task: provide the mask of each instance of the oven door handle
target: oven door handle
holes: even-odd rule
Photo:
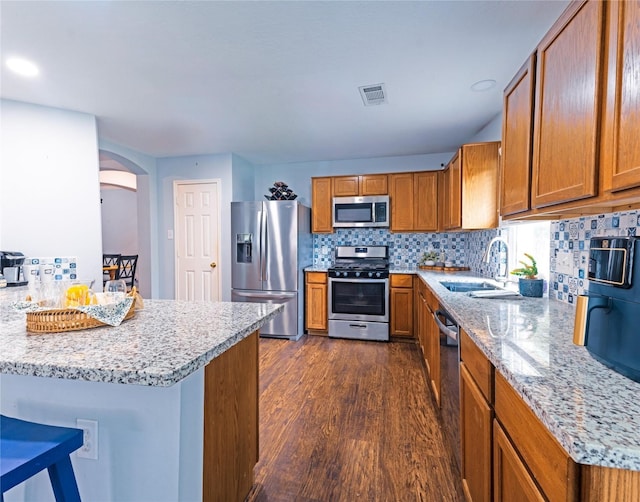
[[[361,283],[388,283],[390,279],[386,278],[360,278],[362,277],[354,278],[338,278],[330,277],[328,282],[338,282]]]
[[[433,315],[440,332],[453,340],[457,341],[458,335],[457,325],[453,319],[451,318],[449,314],[441,310],[436,310]],[[442,316],[443,317],[454,325],[457,329],[452,329],[441,321],[438,316]]]

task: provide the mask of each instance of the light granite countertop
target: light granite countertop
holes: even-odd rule
[[[572,343],[575,309],[570,305],[546,298],[493,299],[475,299],[464,293],[452,293],[442,286],[439,281],[463,281],[475,276],[470,273],[446,273],[421,271],[414,271],[427,283],[439,298],[441,304],[470,336],[493,364],[531,408],[536,415],[577,463],[640,471],[640,384],[612,371],[592,357],[585,347],[577,346]]]
[[[0,292],[0,373],[150,386],[170,386],[180,381],[255,331],[278,314],[284,307],[278,304],[215,302],[185,302],[169,300],[145,300],[143,309],[137,311],[135,317],[116,327],[104,327],[62,333],[36,334],[27,333],[25,314],[14,310],[10,307],[11,299],[23,299],[24,293],[20,288],[11,288]]]

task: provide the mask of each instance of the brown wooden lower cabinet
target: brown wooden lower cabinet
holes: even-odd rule
[[[475,502],[490,502],[492,491],[492,430],[493,410],[474,381],[463,361],[460,365],[460,401],[461,423],[461,471],[463,487],[467,500]]]
[[[258,332],[256,331],[214,359],[205,367],[204,402],[203,501],[218,502],[223,501],[227,502],[243,501],[252,488],[254,480],[254,467],[258,460],[259,449],[258,394]]]
[[[326,335],[328,328],[328,306],[327,273],[323,272],[307,272],[305,283],[305,328],[309,334],[319,334]]]
[[[493,427],[494,446],[493,457],[493,480],[494,502],[544,502],[546,499],[536,485],[524,464],[513,447],[499,423],[494,420]]]
[[[410,337],[414,337],[413,320],[413,276],[409,274],[390,274],[390,336]]]
[[[428,383],[433,393],[437,405],[440,406],[440,348],[439,344],[440,336],[438,327],[433,316],[434,301],[437,310],[437,301],[429,288],[420,280],[417,285],[416,303],[418,326],[418,337],[428,376]]]
[[[577,501],[578,489],[578,465],[573,461],[555,438],[500,373],[495,374],[495,409],[496,417],[507,433],[529,471],[549,500],[568,501]]]

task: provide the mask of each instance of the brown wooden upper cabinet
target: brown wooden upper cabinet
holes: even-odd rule
[[[444,214],[441,223],[441,230],[465,230],[495,228],[498,226],[498,179],[500,142],[489,142],[463,145],[446,167],[441,179],[441,184],[445,195],[441,198]]]
[[[333,233],[332,208],[332,177],[319,177],[317,178],[312,178],[312,233]]]
[[[438,231],[438,171],[422,171],[420,172],[412,172],[389,174],[389,192],[391,208],[391,222],[390,231],[395,232],[432,231]]]
[[[333,177],[333,197],[350,196],[388,195],[388,178],[387,174],[372,175],[358,175]]]
[[[604,2],[589,1],[571,4],[538,45],[536,95],[534,122],[533,179],[532,205],[537,208],[588,197],[596,195],[599,109],[602,67],[602,47],[604,23]]]
[[[530,209],[532,146],[535,73],[535,53],[521,68],[504,91],[503,108],[504,117],[502,135],[502,145],[500,214],[504,216],[519,213]]]
[[[503,218],[554,218],[620,210],[640,207],[640,74],[640,6],[639,2],[604,2],[593,0],[573,1],[539,44],[535,55],[520,70],[506,89],[504,95],[503,150],[500,211]],[[532,141],[531,155],[527,158],[528,140]],[[531,132],[526,134],[532,117],[534,122]],[[532,186],[526,189],[529,174]],[[531,170],[527,174],[526,167],[531,161]]]
[[[635,1],[610,2],[609,20],[610,24],[608,44],[608,77],[605,100],[604,139],[602,162],[604,189],[612,192],[640,186],[640,2]]]

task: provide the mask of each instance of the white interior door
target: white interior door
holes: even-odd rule
[[[205,181],[174,181],[175,207],[175,266],[176,276],[175,280],[176,288],[175,298],[179,300],[206,301],[218,301],[220,297],[219,254],[220,227],[219,216],[219,180],[209,180]]]

